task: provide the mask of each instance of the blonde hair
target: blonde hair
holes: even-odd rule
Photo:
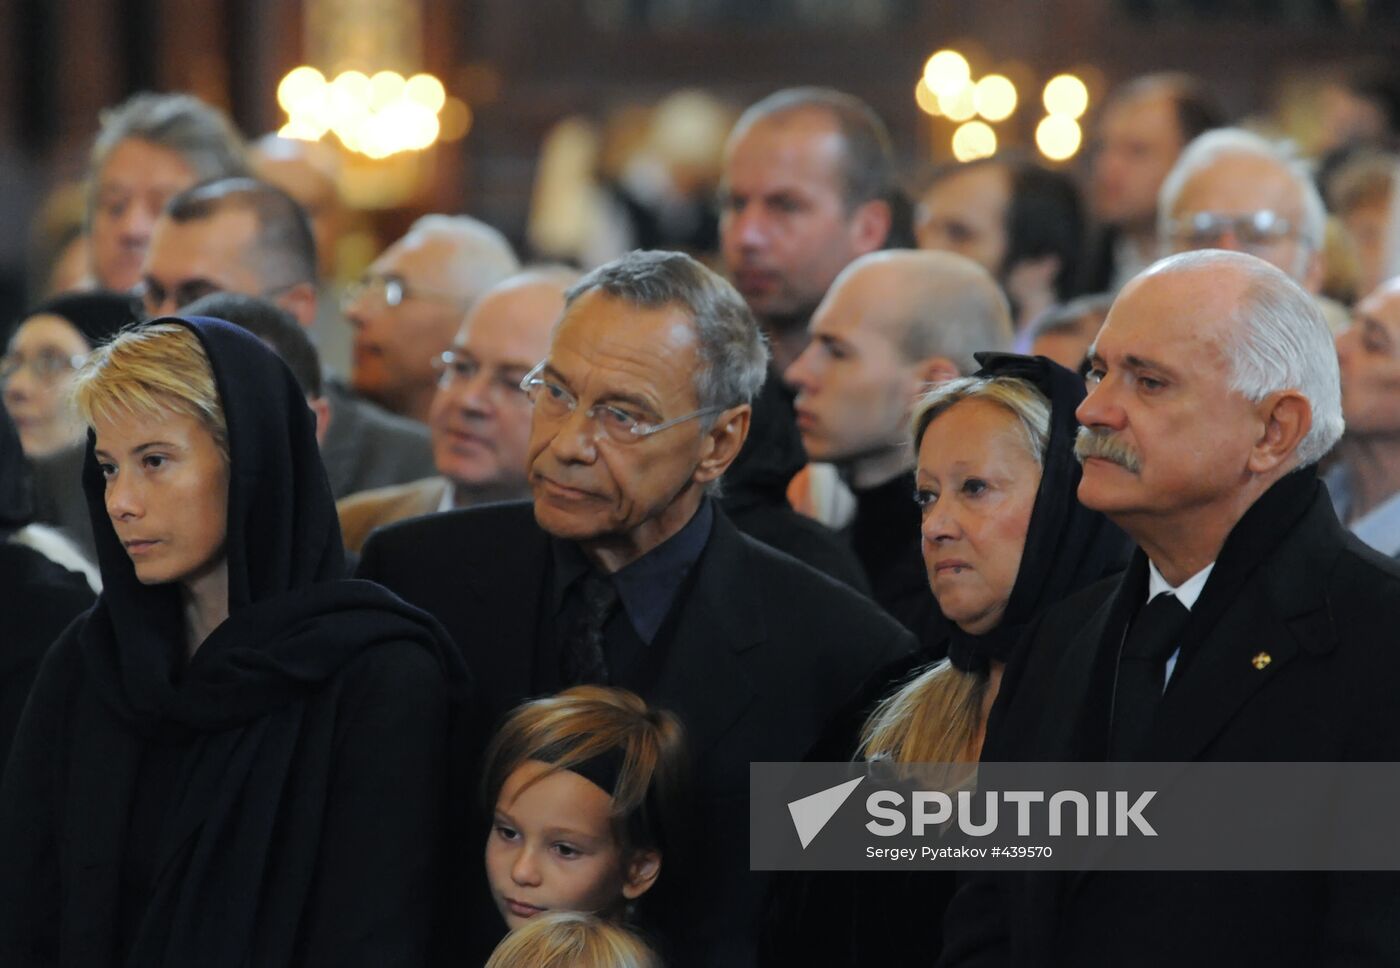
[[[879,704],[869,717],[862,730],[860,755],[867,760],[886,759],[899,764],[972,762],[976,760],[977,738],[981,733],[983,707],[989,684],[988,674],[963,671],[944,659],[922,671]]]
[[[662,968],[662,961],[640,938],[621,926],[589,914],[574,912],[552,912],[536,915],[501,941],[486,964],[486,968]]]
[[[983,710],[989,687],[989,674],[958,669],[946,658],[921,671],[878,705],[862,728],[860,753],[866,760],[887,759],[899,764],[975,762],[983,725]],[[1016,417],[1022,444],[1041,467],[1050,437],[1051,404],[1044,394],[1029,381],[1012,376],[961,377],[939,384],[922,398],[915,411],[913,433],[916,448],[933,421],[964,400],[984,400],[997,404]]]
[[[197,335],[186,326],[175,323],[156,323],[121,331],[111,341],[95,349],[75,376],[73,398],[78,411],[87,423],[127,416],[161,419],[173,414],[195,418],[209,431],[226,463],[229,459],[227,422],[207,354]]]
[[[623,689],[595,686],[576,686],[553,696],[524,703],[511,713],[487,750],[483,789],[487,808],[492,810],[509,775],[528,760],[546,762],[552,767],[534,781],[562,770],[571,770],[599,757],[615,757],[621,762],[611,794],[614,826],[624,847],[665,849],[667,839],[675,836],[676,818],[683,805],[687,760],[683,730],[678,719],[668,711],[650,708],[636,694]]]
[[[1050,435],[1051,407],[1049,400],[1037,387],[1022,378],[1005,376],[971,376],[953,379],[937,384],[922,397],[916,406],[913,421],[914,444],[917,449],[926,430],[936,418],[964,400],[985,400],[1001,406],[1018,419],[1023,444],[1038,466],[1042,466]]]

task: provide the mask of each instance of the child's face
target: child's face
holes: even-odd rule
[[[613,831],[610,796],[597,785],[566,769],[539,778],[550,769],[548,764],[531,760],[521,765],[507,777],[496,803],[493,826],[487,840],[485,856],[488,880],[496,904],[511,931],[545,910],[559,910],[606,914],[646,891],[659,873],[660,857],[656,851],[624,851]]]

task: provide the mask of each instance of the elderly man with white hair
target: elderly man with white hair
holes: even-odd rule
[[[1014,761],[1388,761],[1400,759],[1400,718],[1393,715],[1400,656],[1393,639],[1400,624],[1400,567],[1370,551],[1340,525],[1314,468],[1343,432],[1338,366],[1327,327],[1309,294],[1279,270],[1249,255],[1211,250],[1169,257],[1148,269],[1122,290],[1091,350],[1090,392],[1079,408],[1080,501],[1118,523],[1139,545],[1127,572],[1062,603],[1023,643],[1023,667],[1007,679],[1022,684],[997,711],[983,759]],[[1078,875],[1038,871],[1016,878],[979,875],[968,881],[949,913],[946,965],[999,963],[988,950],[1035,952],[1016,964],[1285,966],[1400,963],[1400,879],[1394,873],[1093,871]]]
[[[1325,269],[1322,251],[1326,219],[1326,209],[1307,169],[1284,149],[1258,135],[1238,128],[1219,128],[1201,134],[1187,146],[1161,186],[1158,211],[1161,252],[1176,253],[1214,247],[1253,254],[1282,270],[1311,293],[1319,291]]]
[[[361,280],[345,294],[345,318],[355,331],[351,383],[357,393],[398,414],[426,423],[438,382],[437,365],[467,313],[483,293],[520,269],[517,258],[505,237],[493,227],[468,216],[427,215],[415,222],[404,236],[386,249],[369,267]]]

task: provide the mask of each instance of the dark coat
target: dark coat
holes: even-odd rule
[[[1158,710],[1144,759],[1163,761],[1400,761],[1400,722],[1393,695],[1400,678],[1400,568],[1342,530],[1321,487],[1307,470],[1275,485],[1236,526],[1193,612],[1182,655]],[[1288,966],[1400,964],[1400,876],[1389,874],[1269,872],[1036,872],[1018,875],[967,876],[947,915],[944,965],[1205,966]],[[1102,760],[1106,754],[1114,659],[1125,627],[1146,594],[1147,559],[1139,552],[1125,575],[1090,587],[1051,611],[1031,633],[1006,705],[995,708],[984,758],[1005,761]],[[1229,557],[1241,531],[1260,549],[1245,568],[1232,567]],[[1273,660],[1261,671],[1250,660],[1263,648]]]
[[[7,758],[15,729],[43,655],[73,618],[90,607],[95,597],[83,576],[67,570],[31,548],[8,541],[0,541],[0,613],[5,631],[0,649],[0,772]]]
[[[303,737],[290,761],[260,907],[255,964],[420,966],[425,959],[436,906],[425,891],[438,872],[448,707],[437,663],[427,651],[404,641],[364,652],[315,694],[291,709]],[[86,672],[76,626],[53,647],[42,667],[7,772],[2,818],[8,830],[24,832],[22,845],[9,836],[0,847],[0,960],[7,968],[98,967],[120,965],[113,939],[121,935],[121,889],[128,816],[144,744],[104,703]],[[205,817],[194,815],[174,845],[193,844]]]
[[[697,868],[682,880],[670,866],[657,889],[682,890],[685,937],[676,939],[676,950],[688,963],[736,966],[752,963],[756,924],[768,878],[748,871],[748,790],[750,761],[800,761],[834,712],[868,689],[871,676],[899,655],[913,650],[912,637],[863,597],[801,563],[743,535],[716,509],[713,531],[677,608],[676,632],[652,687],[643,690],[647,702],[676,712],[684,724],[696,770],[700,827],[696,837]],[[485,712],[495,720],[531,695],[532,669],[552,554],[549,536],[538,527],[528,502],[456,511],[397,524],[373,533],[366,546],[358,574],[382,583],[438,618],[463,650]],[[466,853],[480,881],[481,840]]]
[[[334,496],[338,499],[366,490],[411,482],[436,474],[427,427],[417,421],[390,412],[354,395],[338,382],[331,380],[326,382],[326,396],[331,406],[331,416],[320,451]]]
[[[344,559],[330,489],[316,449],[312,414],[286,365],[252,334],[217,320],[183,319],[208,355],[226,422],[229,465],[225,516],[228,614],[189,656],[178,585],[141,582],[106,512],[104,474],[91,452],[82,474],[105,590],[48,652],[23,713],[0,790],[0,965],[10,966],[185,966],[422,965],[429,958],[439,885],[451,694],[465,691],[466,671],[445,632],[429,617],[374,585],[344,580]]]

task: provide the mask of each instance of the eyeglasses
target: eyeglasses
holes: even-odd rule
[[[443,302],[462,308],[462,300],[456,295],[416,286],[411,286],[400,277],[371,275],[362,278],[346,287],[342,299],[342,309],[348,309],[364,297],[376,297],[387,307],[394,308],[411,299],[425,299]]]
[[[469,354],[448,350],[433,358],[432,365],[440,373],[438,386],[446,388],[457,382],[469,381],[478,376],[484,368],[479,360]],[[489,392],[498,399],[517,397],[525,391],[519,369],[493,368],[489,385]]]
[[[19,370],[27,367],[33,376],[42,383],[49,384],[56,382],[61,375],[81,367],[86,360],[86,356],[81,354],[69,356],[44,350],[31,359],[16,353],[9,353],[0,358],[0,382],[6,382],[16,375]]]
[[[1228,232],[1246,252],[1264,248],[1296,234],[1296,229],[1291,221],[1268,209],[1235,216],[1211,212],[1199,212],[1183,218],[1171,220],[1168,224],[1168,234],[1179,249],[1196,249],[1214,247]]]
[[[704,408],[658,423],[651,423],[643,416],[615,404],[598,403],[586,410],[585,415],[595,425],[594,440],[601,440],[605,438],[619,444],[628,444],[696,418],[721,412],[726,408],[717,406]],[[551,421],[564,420],[577,409],[579,402],[571,392],[543,375],[546,363],[541,362],[525,375],[520,384],[535,408],[537,415]]]

